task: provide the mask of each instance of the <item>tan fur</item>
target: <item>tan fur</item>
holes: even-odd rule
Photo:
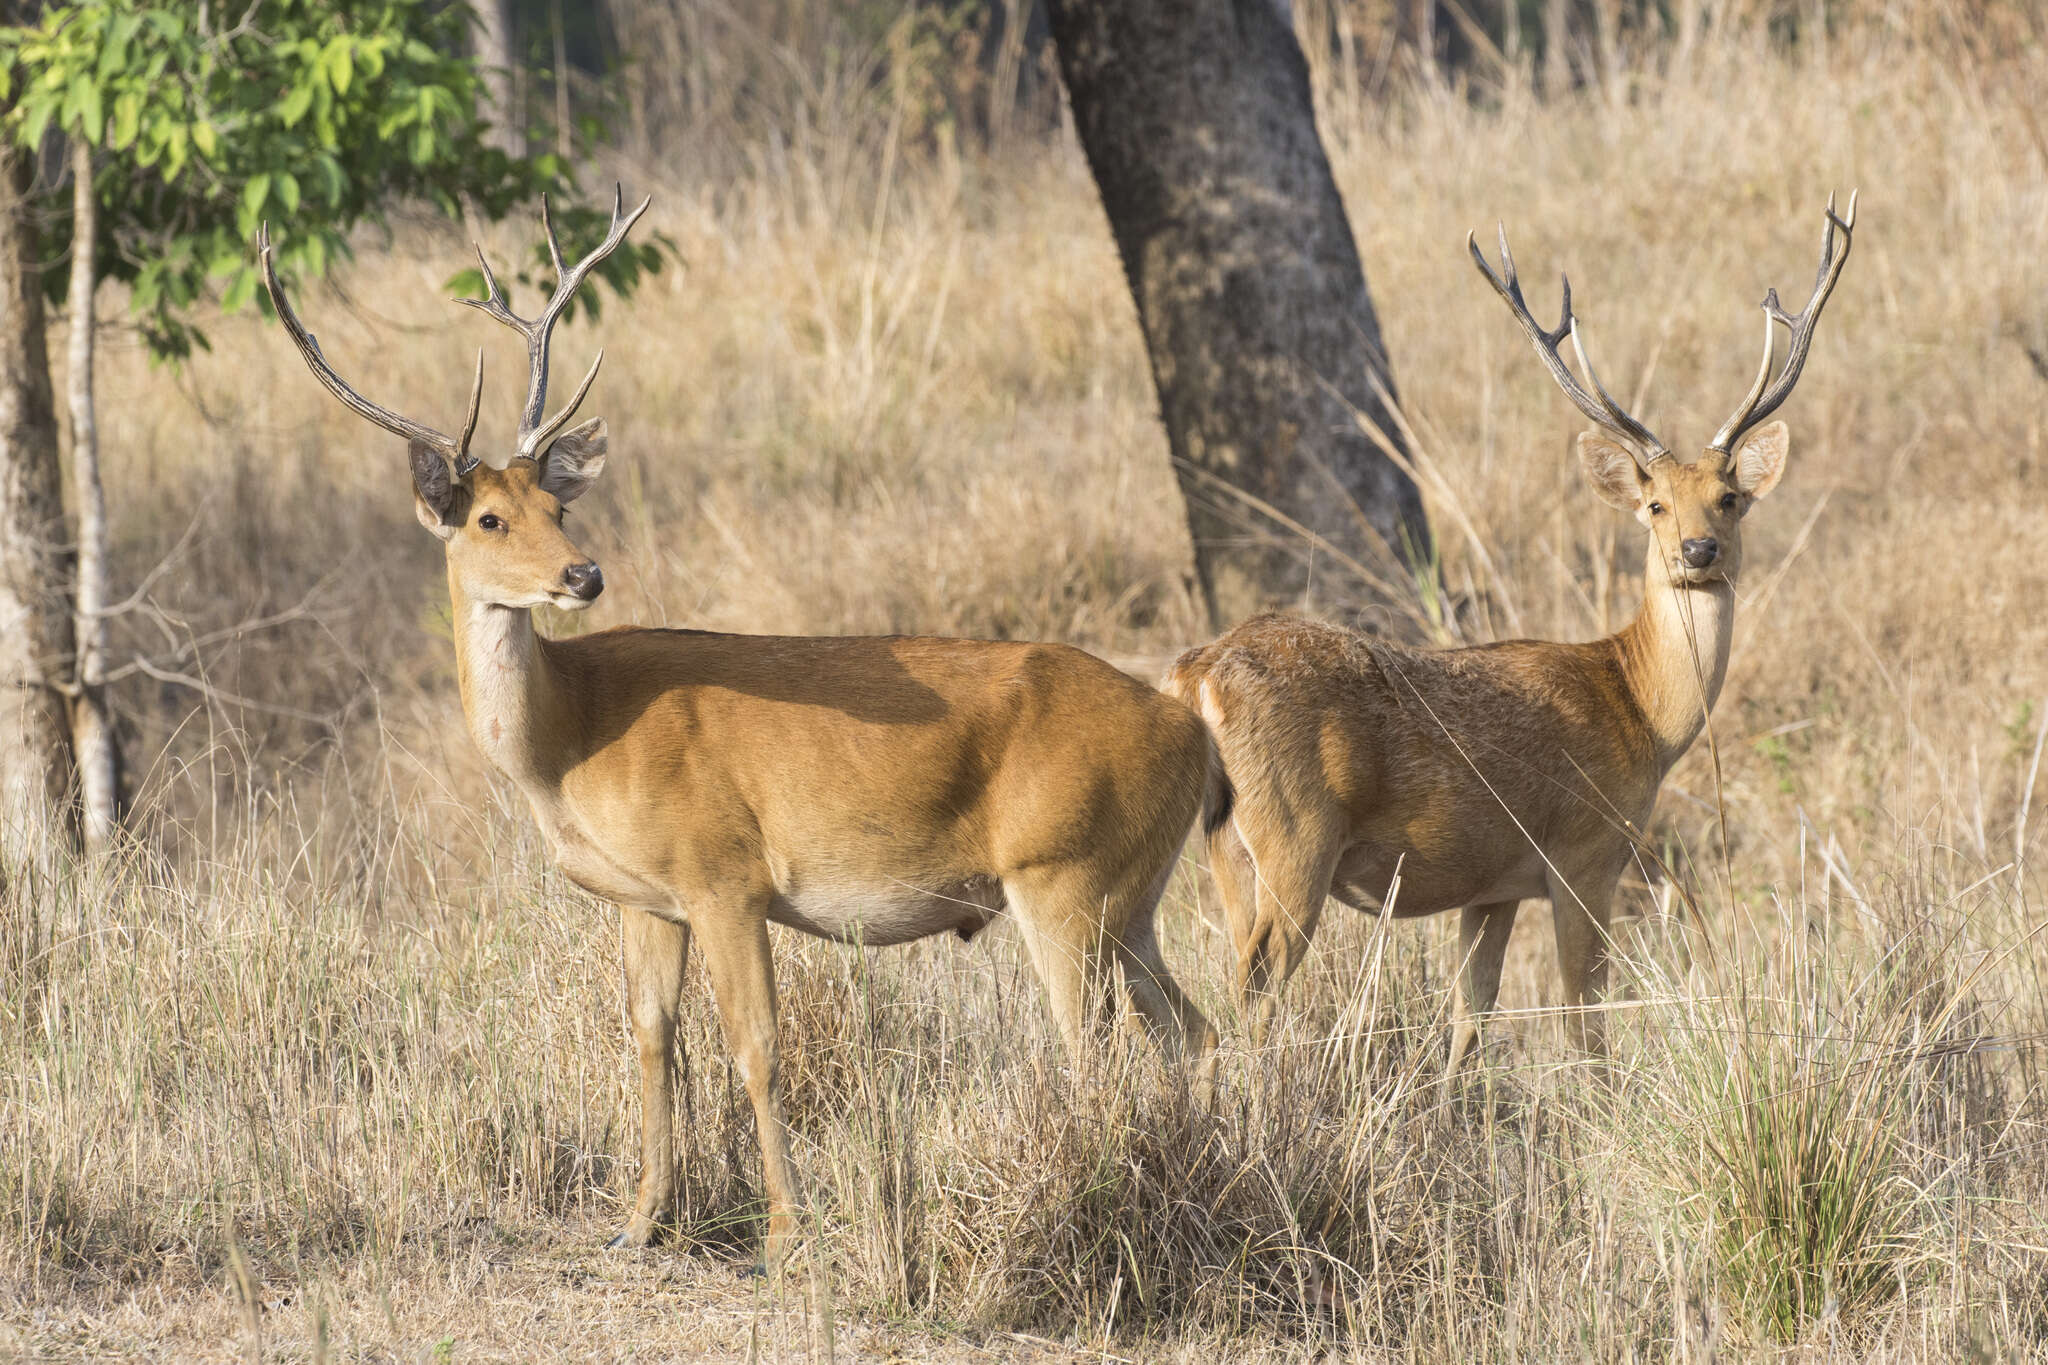
[[[529,609],[545,604],[580,611],[602,592],[602,576],[563,531],[564,504],[583,494],[604,468],[609,438],[600,418],[566,429],[598,369],[546,420],[548,333],[589,270],[620,244],[648,203],[627,214],[620,187],[605,241],[571,268],[542,213],[560,283],[537,318],[514,316],[479,250],[487,297],[464,302],[516,330],[529,344],[529,386],[513,458],[502,469],[483,465],[470,453],[484,383],[480,353],[465,425],[451,437],[371,403],[333,372],[276,280],[266,228],[259,238],[264,281],[287,333],[318,380],[360,416],[407,439],[417,519],[445,545],[461,697],[470,732],[485,755],[520,787],[569,878],[622,908],[627,1003],[642,1071],[642,1166],[636,1211],[614,1245],[644,1245],[670,1208],[674,1188],[671,1067],[684,959],[692,936],[699,942],[728,1043],[755,1108],[771,1214],[765,1255],[773,1263],[786,1251],[798,1197],[780,1096],[776,998],[767,928],[770,921],[832,939],[886,945],[950,931],[968,939],[1005,909],[1015,918],[1069,1049],[1082,1058],[1114,977],[1121,977],[1139,1016],[1169,1057],[1201,1058],[1216,1036],[1165,969],[1152,915],[1199,806],[1209,829],[1227,814],[1232,796],[1205,725],[1189,710],[1095,658],[1065,646],[903,638],[785,639],[626,628],[555,642],[536,634]]]
[[[1743,513],[1783,466],[1783,423],[1754,432],[1732,462],[1713,452],[1689,466],[1661,458],[1644,471],[1597,433],[1581,437],[1589,479],[1602,496],[1632,509],[1651,533],[1641,614],[1619,634],[1585,644],[1517,641],[1453,650],[1409,650],[1326,624],[1273,615],[1254,618],[1174,663],[1162,686],[1200,711],[1213,729],[1238,795],[1235,817],[1210,835],[1210,857],[1238,954],[1237,984],[1261,1037],[1331,895],[1358,909],[1380,910],[1391,896],[1397,918],[1463,910],[1461,996],[1448,1070],[1455,1073],[1476,1041],[1478,1019],[1492,1007],[1515,907],[1525,898],[1550,897],[1567,1001],[1592,1005],[1605,985],[1609,904],[1664,775],[1700,732],[1726,670]],[[1720,556],[1707,568],[1686,567],[1683,542],[1713,536]],[[1586,1046],[1602,1046],[1597,1017],[1576,1015]]]
[[[578,605],[557,587],[580,555],[559,526],[560,503],[543,486],[545,462],[517,461],[467,474],[437,531],[446,542],[463,708],[476,743],[525,793],[567,876],[623,908],[628,1005],[642,1068],[642,1173],[636,1210],[619,1240],[637,1246],[653,1236],[674,1193],[670,1068],[683,956],[694,935],[706,963],[729,1041],[756,1107],[770,1202],[769,1258],[785,1248],[797,1195],[777,1085],[776,1006],[766,928],[770,922],[840,940],[890,945],[949,931],[968,938],[1006,908],[1018,922],[1068,1045],[1083,1053],[1114,963],[1141,1017],[1169,1055],[1199,1057],[1215,1043],[1211,1027],[1179,991],[1159,956],[1151,916],[1199,802],[1227,802],[1206,727],[1190,710],[1095,658],[1066,646],[909,638],[773,638],[625,627],[556,642],[534,632],[529,604]],[[487,513],[504,529],[478,528]]]

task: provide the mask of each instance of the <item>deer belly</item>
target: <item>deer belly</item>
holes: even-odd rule
[[[944,932],[955,932],[965,941],[984,928],[1005,905],[1001,883],[992,877],[976,876],[926,887],[904,882],[879,883],[866,879],[837,880],[827,877],[783,879],[768,910],[771,921],[826,939],[880,946],[898,944]]]
[[[1423,857],[1411,851],[1397,858],[1375,848],[1353,850],[1340,860],[1330,893],[1348,906],[1377,913],[1383,910],[1391,894],[1395,918],[1405,918],[1432,914],[1461,907],[1547,895],[1541,860],[1532,856],[1503,860],[1482,855],[1464,859]],[[1397,871],[1399,878],[1398,892],[1392,890]]]

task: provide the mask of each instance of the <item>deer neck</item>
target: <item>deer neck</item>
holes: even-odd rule
[[[476,602],[466,595],[451,573],[450,588],[460,694],[469,729],[480,751],[536,801],[558,784],[562,764],[542,748],[540,736],[559,740],[572,733],[562,688],[550,663],[547,643],[535,632],[530,610]]]
[[[1663,769],[1668,769],[1699,735],[1723,685],[1731,646],[1734,599],[1732,587],[1722,579],[1694,587],[1672,582],[1653,539],[1642,605],[1636,619],[1617,636],[1625,674],[1647,721]]]

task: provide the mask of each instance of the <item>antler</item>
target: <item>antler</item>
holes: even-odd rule
[[[1765,419],[1784,402],[1798,382],[1821,311],[1835,287],[1853,242],[1857,192],[1853,190],[1846,218],[1837,215],[1832,192],[1826,208],[1822,255],[1814,290],[1804,310],[1796,317],[1785,314],[1774,287],[1769,290],[1762,306],[1766,316],[1764,355],[1757,379],[1740,406],[1715,435],[1708,448],[1727,454],[1743,434]],[[1784,324],[1792,335],[1785,367],[1775,382],[1771,382],[1775,342],[1774,323]],[[1836,228],[1843,234],[1840,253],[1835,252]]]
[[[477,463],[467,452],[479,416],[483,375],[483,352],[479,350],[468,412],[459,436],[452,437],[399,415],[362,397],[336,374],[324,359],[316,339],[305,327],[287,299],[274,270],[267,221],[259,229],[259,256],[265,286],[280,318],[302,356],[317,379],[350,409],[387,431],[438,450],[455,466],[458,474],[467,473]]]
[[[530,364],[529,391],[518,429],[515,456],[537,460],[560,429],[571,419],[593,383],[603,359],[602,349],[566,406],[546,421],[542,421],[548,384],[550,333],[557,319],[591,268],[613,253],[652,201],[646,198],[629,216],[624,213],[622,185],[616,187],[610,226],[604,242],[573,268],[565,267],[550,215],[547,198],[543,194],[541,213],[549,249],[559,283],[550,300],[536,319],[523,319],[513,313],[479,244],[477,254],[487,292],[486,298],[456,300],[508,325],[526,338]]]
[[[1502,273],[1496,274],[1476,244],[1476,233],[1468,233],[1468,248],[1478,268],[1512,311],[1556,382],[1582,413],[1632,446],[1638,463],[1644,465],[1669,456],[1669,450],[1653,433],[1619,406],[1601,384],[1583,346],[1580,330],[1572,313],[1569,279],[1562,274],[1562,317],[1556,329],[1544,330],[1531,314],[1522,294],[1503,225],[1499,231]],[[1593,389],[1589,395],[1558,354],[1558,344],[1569,335],[1580,365]]]

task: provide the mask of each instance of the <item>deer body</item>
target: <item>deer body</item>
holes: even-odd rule
[[[408,440],[417,519],[445,545],[462,708],[478,748],[520,788],[568,877],[621,907],[627,1005],[642,1078],[641,1174],[635,1210],[614,1246],[649,1242],[674,1202],[673,1063],[685,957],[696,940],[732,1053],[755,1110],[770,1208],[766,1259],[779,1261],[791,1235],[798,1191],[782,1109],[770,922],[828,938],[884,946],[949,931],[969,939],[1000,912],[1016,921],[1066,1044],[1083,1057],[1116,979],[1167,1056],[1200,1058],[1216,1037],[1164,967],[1152,915],[1199,806],[1220,820],[1231,797],[1206,726],[1192,711],[1087,654],[1062,646],[907,638],[802,639],[627,628],[550,641],[534,630],[532,608],[585,609],[602,591],[602,574],[564,534],[562,512],[602,471],[608,444],[602,420],[563,430],[597,373],[595,364],[565,409],[544,421],[549,329],[584,275],[633,225],[618,201],[606,243],[572,270],[547,232],[562,283],[538,319],[513,316],[485,262],[486,299],[468,301],[526,336],[532,376],[514,455],[499,468],[468,453],[482,393],[481,357],[463,432],[452,438],[380,408],[351,390],[329,367],[278,287],[264,234],[263,276],[281,319],[315,376],[351,409]]]
[[[1604,1034],[1590,1007],[1605,989],[1610,901],[1650,818],[1662,778],[1700,734],[1725,679],[1741,563],[1740,520],[1781,478],[1790,438],[1782,421],[1758,425],[1790,393],[1822,305],[1846,257],[1855,204],[1844,221],[1829,207],[1820,278],[1807,309],[1795,320],[1768,297],[1764,369],[1743,405],[1698,460],[1684,464],[1605,394],[1579,347],[1583,387],[1555,352],[1573,328],[1567,283],[1563,322],[1548,332],[1529,318],[1503,237],[1504,280],[1472,251],[1568,394],[1599,426],[1578,441],[1593,490],[1650,531],[1641,611],[1622,632],[1590,643],[1516,641],[1452,650],[1410,650],[1333,626],[1279,616],[1256,617],[1176,661],[1162,684],[1209,721],[1239,796],[1233,817],[1209,834],[1210,860],[1238,956],[1237,986],[1262,1037],[1329,899],[1402,918],[1461,910],[1461,964],[1447,1078],[1461,1068],[1495,999],[1508,938],[1521,901],[1549,898],[1565,995],[1582,1045],[1599,1051]],[[1769,389],[1774,322],[1794,332],[1788,368]]]
[[[1321,913],[1316,869],[1328,867],[1327,894],[1352,908],[1379,913],[1399,877],[1391,913],[1409,919],[1468,906],[1493,907],[1502,948],[1518,902],[1548,897],[1605,925],[1607,899],[1651,813],[1662,778],[1701,730],[1725,672],[1733,612],[1727,583],[1675,587],[1653,572],[1638,619],[1614,636],[1583,644],[1520,640],[1449,651],[1408,649],[1335,626],[1275,615],[1252,619],[1176,662],[1163,684],[1208,719],[1239,795],[1235,818],[1211,836],[1211,860],[1239,954],[1239,989],[1251,999],[1255,1030],[1268,1026],[1278,989],[1299,962]],[[1582,994],[1594,986],[1601,964],[1592,956],[1565,969]]]
[[[1195,716],[1098,659],[1063,646],[903,638],[785,638],[621,628],[555,642],[537,636],[526,613],[495,610],[507,625],[465,632],[457,660],[467,720],[480,749],[523,790],[566,875],[592,893],[681,924],[712,887],[755,884],[770,920],[822,937],[884,947],[947,931],[970,937],[1005,907],[1004,885],[1037,865],[1078,859],[1156,863],[1175,823],[1184,829],[1206,778],[1206,739]]]

